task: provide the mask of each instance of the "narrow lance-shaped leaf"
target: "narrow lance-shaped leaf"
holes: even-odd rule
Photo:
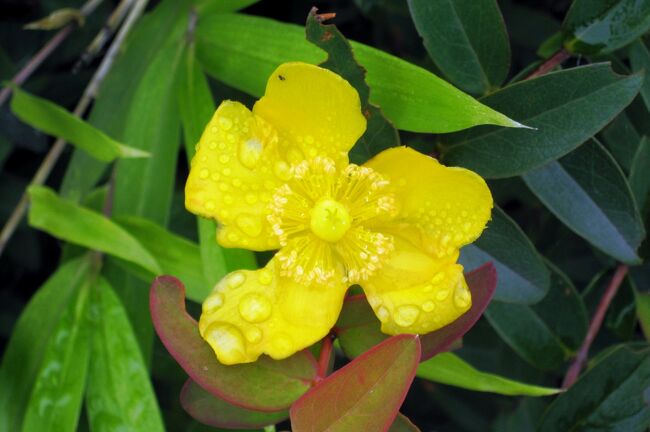
[[[290,412],[292,428],[295,432],[316,431],[387,431],[395,418],[413,379],[420,356],[420,346],[418,337],[413,335],[399,335],[390,338],[360,356],[322,381],[292,405]]]
[[[177,93],[179,112],[181,120],[186,154],[189,162],[195,154],[194,147],[199,140],[204,128],[214,113],[215,108],[207,78],[196,60],[194,47],[192,43],[185,51],[179,68],[178,87]],[[248,250],[229,248],[222,248],[216,241],[216,223],[212,221],[197,216],[197,222],[201,257],[207,286],[203,289],[210,289],[223,277],[229,272],[239,269],[253,269],[257,267],[254,254]],[[188,296],[192,299],[192,290],[188,288]],[[170,274],[174,272],[165,272]]]
[[[376,49],[356,42],[351,42],[357,60],[367,71],[366,81],[372,90],[370,101],[380,107],[384,113],[398,129],[419,132],[434,132],[438,133],[455,131],[481,124],[493,124],[510,127],[522,127],[519,123],[487,107],[426,70]],[[237,14],[208,14],[199,18],[196,35],[198,58],[209,74],[234,87],[258,97],[263,94],[267,79],[279,64],[290,61],[302,61],[315,64],[321,63],[325,58],[324,53],[304,39],[303,27],[262,18]],[[264,53],[251,57],[251,52]]]
[[[251,428],[262,427],[278,423],[287,419],[289,415],[287,410],[275,412],[266,412],[251,410],[234,405],[210,393],[189,378],[182,389],[180,399],[183,407],[187,413],[200,422],[210,426],[231,429]]]
[[[119,158],[135,158],[148,157],[149,153],[122,144],[109,137],[105,133],[67,111],[63,108],[47,100],[31,95],[16,87],[13,91],[11,107],[13,113],[24,122],[46,133],[63,139],[83,150],[96,159],[106,162]]]
[[[602,251],[623,262],[634,263],[639,259],[636,252],[645,234],[642,222],[628,184],[622,172],[610,154],[599,144],[593,141],[589,142],[567,156],[524,174],[523,179],[536,196],[567,226]]]
[[[448,0],[440,1],[418,0],[409,0],[408,4],[412,19],[429,55],[447,78],[462,89],[471,93],[483,95],[499,87],[507,75],[510,63],[510,48],[503,18],[496,0]]]
[[[561,390],[522,383],[496,375],[479,371],[456,355],[451,353],[442,353],[420,364],[417,373],[418,377],[440,383],[476,391],[496,393],[513,396],[519,395],[534,396],[544,396],[558,394]]]
[[[461,250],[460,261],[468,272],[488,262],[492,262],[497,269],[497,290],[494,296],[495,300],[514,303],[527,304],[535,303],[543,298],[548,289],[550,278],[548,270],[529,239],[512,219],[496,206],[492,213],[492,219],[479,239]]]
[[[642,39],[639,39],[630,46],[629,53],[629,57],[632,69],[635,72],[639,72],[643,70],[645,78],[640,92],[646,106],[650,111],[650,81],[648,78],[650,71],[650,52]]]
[[[41,367],[27,407],[23,425],[23,432],[38,431],[44,432],[76,431],[81,408],[88,370],[90,333],[87,308],[91,282],[94,276],[89,277],[78,292],[76,298],[67,305],[49,340]]]
[[[400,142],[398,132],[383,114],[380,108],[369,102],[371,90],[366,83],[365,77],[366,73],[365,69],[357,63],[351,45],[334,25],[324,25],[316,12],[316,8],[312,8],[307,19],[306,28],[307,39],[328,53],[328,59],[319,65],[330,70],[345,78],[359,93],[361,109],[367,121],[366,131],[350,151],[350,160],[355,163],[363,163],[381,151],[391,147],[397,146]]]
[[[150,296],[151,317],[159,337],[169,352],[194,381],[206,390],[230,403],[249,409],[270,412],[286,409],[308,389],[316,373],[316,365],[312,355],[305,350],[281,361],[275,361],[266,356],[253,363],[228,366],[219,363],[212,349],[200,336],[197,322],[185,312],[185,297],[183,285],[174,277],[164,276],[156,279],[151,287]]]
[[[609,53],[623,47],[642,35],[650,28],[650,2],[646,0],[575,0],[568,11],[562,26],[564,38],[564,46],[571,52],[581,54],[595,55],[601,53]]]
[[[64,263],[45,283],[32,298],[21,314],[15,326],[8,344],[3,354],[0,372],[0,431],[20,431],[29,397],[45,355],[47,344],[50,340],[59,321],[71,299],[79,289],[86,277],[90,266],[90,261],[86,255]]]
[[[541,421],[538,430],[542,432],[577,430],[601,430],[635,432],[646,431],[650,420],[650,412],[645,394],[650,384],[650,346],[639,343],[617,346],[593,361],[596,363],[565,393],[561,395],[551,404]]]
[[[91,431],[129,430],[135,432],[163,432],[164,428],[160,412],[146,367],[132,328],[123,306],[111,287],[104,279],[100,278],[96,284],[91,301],[91,316],[94,322],[92,338],[92,360],[90,365],[86,398],[87,412]]]
[[[111,254],[139,265],[155,274],[160,274],[161,270],[154,257],[134,238],[114,222],[102,215],[58,197],[53,191],[45,187],[35,186],[29,188],[31,203],[29,222],[31,226],[43,230],[56,237],[95,250]]]
[[[448,137],[442,160],[448,165],[457,165],[469,168],[488,178],[501,178],[519,175],[563,156],[579,146],[601,129],[631,102],[640,89],[642,77],[638,75],[622,76],[613,73],[608,64],[595,64],[552,73],[514,84],[483,98],[481,102],[508,115],[512,116],[534,129],[499,129],[492,127],[482,127]]]
[[[650,168],[650,140],[646,135],[641,141],[632,161],[629,178],[629,183],[631,190],[642,216],[647,206],[650,193]]]

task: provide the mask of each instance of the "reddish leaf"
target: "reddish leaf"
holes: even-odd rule
[[[394,421],[389,430],[389,432],[420,432],[420,429],[411,422],[407,417],[400,413],[398,413]]]
[[[366,352],[321,382],[298,400],[290,409],[292,427],[294,432],[380,431],[387,431],[393,422],[412,382],[420,357],[420,346],[419,337],[412,335],[398,335],[390,338]]]
[[[187,413],[200,422],[210,426],[222,428],[256,428],[278,423],[288,418],[288,412],[285,410],[277,412],[262,412],[239,407],[231,404],[224,400],[213,395],[205,390],[191,379],[188,379],[182,389],[180,398],[181,404]]]
[[[200,337],[196,321],[185,311],[185,290],[181,282],[170,276],[163,276],[155,279],[150,290],[150,308],[155,329],[166,348],[191,378],[207,391],[237,406],[254,410],[270,412],[286,409],[297,399],[309,389],[316,374],[316,361],[308,351],[303,351],[285,360],[275,361],[265,356],[253,363],[230,366],[225,366],[218,362],[214,353],[207,343]]]
[[[453,349],[461,338],[475,323],[483,313],[495,292],[497,275],[494,266],[488,263],[465,275],[468,286],[472,294],[472,307],[454,322],[440,329],[422,336],[421,340],[422,350],[422,361],[426,360],[441,352]],[[380,331],[380,324],[363,295],[347,297],[335,329],[342,348],[349,357],[356,357],[388,337]]]

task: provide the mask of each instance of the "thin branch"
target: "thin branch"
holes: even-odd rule
[[[108,50],[100,65],[85,90],[74,111],[75,116],[81,117],[96,96],[101,85],[112,66],[121,46],[134,24],[143,12],[149,0],[137,0],[128,16]],[[59,138],[55,142],[38,169],[29,185],[41,185],[45,182],[62,153],[67,142]],[[0,255],[1,255],[26,212],[29,200],[27,194],[23,193],[22,197],[0,233]]]
[[[585,339],[574,361],[569,368],[563,381],[562,388],[568,388],[576,382],[582,368],[586,363],[590,347],[599,331],[609,306],[616,294],[628,271],[628,266],[624,264],[619,264],[613,276],[611,281],[599,303],[597,309],[591,322]]]
[[[524,79],[530,79],[538,77],[547,73],[551,71],[556,67],[571,57],[571,55],[566,49],[562,48],[546,60],[536,69]]]
[[[49,56],[67,37],[78,24],[72,23],[67,25],[57,32],[34,56],[11,80],[14,85],[18,86],[22,85]],[[90,15],[99,5],[104,0],[89,0],[80,10],[81,15],[86,16]],[[0,92],[0,107],[4,104],[11,94],[12,86],[6,86]]]

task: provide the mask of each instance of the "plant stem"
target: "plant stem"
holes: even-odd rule
[[[619,264],[613,276],[611,281],[601,299],[599,303],[596,311],[589,326],[587,334],[574,361],[569,368],[563,381],[562,388],[568,388],[576,382],[582,368],[586,362],[588,356],[588,352],[601,326],[609,306],[616,294],[628,271],[628,266],[624,264]]]
[[[562,48],[546,60],[536,69],[524,79],[530,79],[538,77],[545,74],[549,72],[562,63],[571,57],[571,55],[566,49]]]
[[[85,90],[74,111],[75,116],[81,117],[96,96],[99,88],[110,70],[119,51],[126,37],[135,23],[146,7],[148,0],[137,0],[117,35],[113,41],[101,63]],[[38,169],[29,185],[43,185],[62,153],[67,142],[59,137],[55,142]],[[28,195],[24,192],[20,200],[0,233],[0,255],[1,255],[26,212],[29,200]]]
[[[25,82],[32,74],[44,61],[67,37],[70,34],[77,24],[71,23],[59,30],[11,80],[12,84],[19,86]],[[96,9],[103,0],[90,0],[81,8],[80,13],[84,16],[88,16]],[[10,95],[12,90],[12,86],[6,86],[0,92],[0,107],[4,104]]]
[[[327,335],[323,340],[319,357],[318,363],[317,376],[316,380],[317,382],[326,378],[328,370],[333,346],[332,339],[332,335]]]

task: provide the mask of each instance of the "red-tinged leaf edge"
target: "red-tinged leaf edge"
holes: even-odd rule
[[[226,366],[218,362],[212,350],[199,334],[197,322],[185,310],[185,288],[179,280],[171,276],[160,276],[153,281],[150,292],[150,309],[154,327],[161,340],[171,355],[196,383],[210,393],[234,405],[255,411],[274,412],[286,409],[310,388],[316,376],[317,364],[313,356],[306,349],[284,360],[276,361],[264,356],[254,363]]]
[[[389,432],[421,432],[419,428],[414,424],[412,423],[410,419],[401,413],[398,413],[394,421],[389,430]]]
[[[266,412],[251,410],[234,405],[208,392],[190,378],[189,378],[184,385],[181,391],[180,398],[181,405],[188,414],[199,422],[213,427],[231,429],[250,429],[268,426],[272,424],[276,424],[287,419],[290,416],[287,410],[276,412]]]
[[[495,292],[497,283],[497,273],[494,265],[490,262],[466,274],[465,277],[472,296],[472,304],[471,308],[452,323],[433,332],[421,336],[422,352],[421,362],[427,360],[439,353],[453,349],[454,343],[464,336],[474,325],[482,315],[490,302]]]
[[[368,350],[334,373],[320,382],[295,402],[290,409],[290,416],[292,424],[292,430],[295,432],[308,432],[298,425],[294,424],[299,417],[303,406],[312,398],[316,396],[325,388],[331,385],[335,385],[338,380],[345,380],[350,372],[364,363],[369,358],[379,355],[386,350],[391,351],[395,349],[395,345],[405,342],[414,341],[415,343],[416,354],[413,361],[404,386],[400,391],[398,397],[394,399],[394,406],[386,406],[386,410],[392,413],[379,431],[385,432],[389,430],[395,419],[404,400],[416,373],[421,353],[420,339],[418,335],[403,334],[401,335],[393,336],[375,346]],[[315,432],[311,428],[309,432]]]

